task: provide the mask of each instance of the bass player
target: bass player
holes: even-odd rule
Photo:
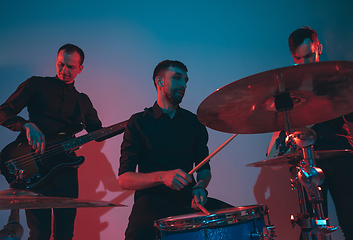
[[[74,84],[76,76],[83,70],[84,52],[78,47],[72,44],[65,44],[58,50],[56,62],[56,77],[31,77],[21,84],[13,94],[9,97],[5,103],[0,106],[0,124],[12,130],[21,132],[18,138],[27,138],[29,145],[33,148],[33,152],[44,154],[46,150],[46,142],[49,136],[60,129],[82,123],[88,133],[99,129],[103,126],[89,98],[86,94],[80,93],[76,90]],[[74,198],[78,198],[78,177],[77,168],[70,167],[68,168],[61,168],[51,175],[49,179],[42,184],[33,188],[37,192],[45,196],[65,197]],[[31,210],[26,210],[27,223],[30,230],[30,240],[41,239],[50,239],[51,233],[52,209],[33,209]],[[75,208],[53,209],[53,235],[54,239],[72,239],[73,235],[76,212]],[[29,120],[26,120],[18,115],[26,106],[29,114]]]

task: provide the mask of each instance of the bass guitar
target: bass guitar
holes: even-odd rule
[[[128,122],[126,121],[107,127],[98,130],[73,139],[74,135],[83,129],[82,125],[73,127],[69,129],[63,129],[55,134],[46,138],[46,148],[44,154],[36,153],[28,143],[27,139],[19,139],[9,144],[1,151],[0,168],[1,172],[5,177],[10,186],[16,188],[33,188],[44,182],[57,170],[64,167],[77,167],[84,162],[84,157],[81,156],[77,157],[74,153],[74,151],[79,149],[79,147],[93,140],[105,139],[123,133]]]

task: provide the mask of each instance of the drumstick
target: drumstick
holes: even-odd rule
[[[191,175],[196,171],[199,169],[206,163],[216,154],[227,145],[230,141],[234,139],[238,134],[235,134],[232,136],[220,146],[207,157],[195,167],[195,168],[191,170],[188,174]]]
[[[208,210],[202,206],[202,205],[195,201],[195,202],[197,206],[201,211],[207,215],[211,215],[209,211],[208,213]]]

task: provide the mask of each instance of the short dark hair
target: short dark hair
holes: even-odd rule
[[[84,57],[85,58],[83,50],[77,46],[69,43],[64,45],[59,48],[58,53],[58,55],[60,51],[63,50],[67,53],[77,52],[80,56],[81,62],[80,60],[80,65],[82,65],[84,61]]]
[[[155,67],[153,74],[153,81],[156,88],[156,84],[155,79],[161,72],[166,70],[170,67],[175,67],[179,68],[185,72],[186,74],[188,71],[187,67],[182,63],[182,62],[174,60],[165,60],[161,62]]]
[[[291,53],[294,54],[296,50],[303,42],[306,38],[310,39],[313,44],[317,46],[319,45],[319,42],[317,32],[313,29],[307,26],[304,26],[296,30],[291,33],[288,39],[289,48]]]

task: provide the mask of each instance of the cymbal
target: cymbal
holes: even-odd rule
[[[120,207],[126,205],[120,204],[114,204],[109,202],[92,200],[85,200],[72,198],[56,197],[51,197],[43,196],[37,193],[28,190],[10,189],[6,190],[0,191],[0,210],[15,209],[31,209],[54,208],[70,208],[93,207]]]
[[[287,166],[292,166],[298,164],[301,159],[303,159],[303,156],[302,151],[298,151],[294,152],[289,152],[281,156],[279,156],[260,161],[252,163],[245,165],[248,167],[266,167]],[[318,160],[332,158],[339,156],[343,156],[351,154],[353,154],[353,151],[348,149],[345,149],[341,150],[324,150],[314,151],[315,159]]]
[[[280,93],[289,93],[293,101],[294,106],[292,110],[288,111],[289,120],[292,128],[298,128],[340,117],[353,111],[353,62],[349,61],[327,61],[325,62],[320,62],[297,65],[275,69],[267,71],[246,77],[228,84],[217,90],[204,99],[198,108],[197,115],[200,121],[209,128],[222,132],[244,134],[271,132],[285,130],[285,122],[284,113],[276,111],[274,101],[276,96]]]

